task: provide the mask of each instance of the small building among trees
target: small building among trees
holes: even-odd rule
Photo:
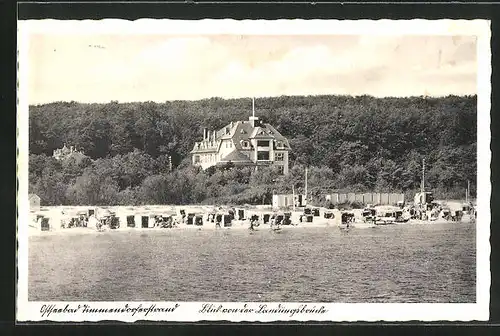
[[[53,155],[53,156],[56,160],[61,161],[65,160],[69,158],[74,158],[78,163],[86,157],[82,150],[77,150],[74,146],[66,147],[66,144],[64,144],[63,148],[58,149],[54,150]]]

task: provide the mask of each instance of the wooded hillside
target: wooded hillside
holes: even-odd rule
[[[203,127],[218,129],[232,121],[247,120],[251,112],[251,99],[237,99],[227,100],[216,98],[197,101],[177,101],[162,103],[134,103],[82,104],[74,102],[60,102],[30,107],[30,192],[39,194],[42,204],[130,204],[223,202],[240,203],[269,201],[273,192],[290,192],[292,184],[300,191],[304,183],[304,167],[309,166],[309,191],[316,197],[327,191],[402,191],[412,193],[420,184],[422,158],[427,159],[426,183],[440,197],[464,197],[467,180],[471,181],[471,192],[475,192],[477,164],[476,159],[476,96],[433,98],[387,98],[336,96],[258,98],[255,103],[257,116],[276,127],[290,142],[292,149],[289,176],[281,177],[271,170],[261,170],[254,174],[251,169],[230,168],[202,171],[190,166],[189,152],[195,141],[201,140]],[[57,161],[52,156],[53,151],[65,144],[80,149],[89,157],[82,160]],[[169,154],[175,170],[169,173],[168,162]]]

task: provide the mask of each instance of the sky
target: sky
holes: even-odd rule
[[[30,36],[28,56],[29,104],[40,104],[58,101],[73,101],[89,103],[184,100],[195,100],[213,97],[233,98],[246,97],[265,97],[287,95],[318,95],[322,94],[369,95],[381,97],[468,95],[477,93],[477,65],[476,38],[471,36],[408,36],[330,35],[310,36],[202,35],[179,36],[167,35],[56,35],[39,34]]]

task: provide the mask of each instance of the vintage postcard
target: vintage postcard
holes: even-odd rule
[[[236,322],[311,321],[461,321],[488,320],[489,313],[490,266],[490,23],[483,20],[437,20],[381,21],[291,20],[263,21],[87,20],[79,21],[19,21],[18,42],[18,252],[17,321],[229,321]]]

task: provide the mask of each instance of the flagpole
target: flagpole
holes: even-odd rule
[[[255,117],[255,99],[256,98],[252,97],[252,116]]]

